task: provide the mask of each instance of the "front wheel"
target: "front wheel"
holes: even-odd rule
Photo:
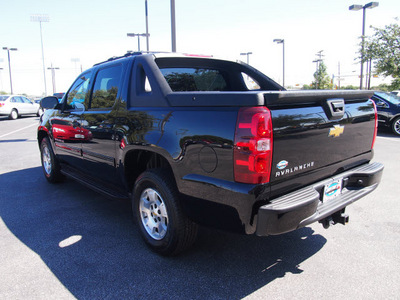
[[[179,197],[180,195],[176,188],[175,183],[171,178],[171,174],[160,169],[155,169],[146,171],[140,175],[135,184],[132,200],[132,207],[135,220],[139,227],[141,236],[149,247],[154,251],[163,255],[176,255],[187,249],[196,241],[198,226],[186,217],[182,209]]]
[[[394,134],[399,135],[400,135],[400,117],[398,117],[393,120],[392,125],[391,127]]]
[[[59,164],[52,149],[49,139],[46,136],[42,141],[40,145],[41,155],[41,159],[43,171],[46,178],[50,183],[55,183],[60,181],[64,178],[63,177],[61,173]]]

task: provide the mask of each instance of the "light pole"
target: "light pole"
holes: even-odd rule
[[[35,22],[39,22],[40,26],[41,45],[42,53],[43,75],[44,77],[45,97],[46,95],[47,97],[46,73],[45,75],[45,66],[44,51],[43,47],[42,28],[42,22],[49,22],[49,16],[44,14],[34,14],[36,15],[31,15],[31,21]]]
[[[171,0],[170,2],[171,8],[171,30],[172,48],[172,52],[176,52],[176,32],[175,15],[175,0]]]
[[[365,6],[359,5],[350,5],[349,10],[353,11],[357,11],[363,9],[363,14],[362,33],[362,37],[361,35],[362,40],[361,44],[362,48],[361,53],[361,63],[360,82],[360,91],[363,87],[363,77],[364,57],[364,49],[365,29],[366,9],[371,9],[377,7],[379,4],[379,2],[371,2],[364,5]]]
[[[145,11],[146,27],[146,47],[148,53],[149,51],[149,38],[148,21],[148,9],[147,0],[145,0]]]
[[[285,87],[285,46],[284,39],[274,39],[273,42],[275,42],[279,44],[282,44],[283,48],[283,87]]]
[[[321,53],[325,50],[321,50],[317,52],[316,56],[320,57],[312,62],[316,63],[316,71],[315,76],[316,84],[315,89],[318,89],[319,83],[319,79],[320,79],[318,75],[319,67],[320,67],[320,63],[324,61],[323,60],[324,54]]]
[[[75,67],[75,71],[78,71],[77,64],[78,62],[79,64],[80,60],[79,58],[71,58],[71,62],[73,62]]]
[[[251,52],[248,52],[244,53],[240,53],[240,55],[246,55],[247,57],[247,64],[249,64],[249,55],[254,54]]]
[[[6,50],[8,53],[8,58],[9,70],[10,82],[11,94],[13,94],[12,79],[11,70],[10,55],[10,51],[15,51],[19,50],[17,48],[13,48],[3,47],[3,50]]]
[[[136,37],[137,35],[138,39],[138,50],[140,53],[140,37],[143,36],[141,37],[146,37],[150,36],[150,34],[144,33],[141,34],[137,33],[127,33],[127,36],[130,37]]]
[[[53,90],[53,94],[57,93],[56,92],[56,88],[55,75],[55,70],[59,70],[59,67],[53,67],[52,63],[50,68],[49,66],[47,69],[51,70],[52,74],[52,78]]]

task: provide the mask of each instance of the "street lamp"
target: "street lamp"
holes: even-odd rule
[[[11,70],[10,55],[10,51],[15,51],[19,50],[17,48],[13,48],[3,47],[3,50],[6,50],[8,53],[8,58],[9,70],[10,82],[11,94],[13,94],[12,79]]]
[[[273,42],[275,42],[279,44],[282,44],[283,48],[283,87],[285,87],[285,46],[284,39],[274,39]]]
[[[52,78],[53,90],[53,94],[57,93],[56,92],[56,88],[55,75],[55,70],[59,70],[59,67],[53,67],[52,63],[50,68],[49,66],[48,68],[46,69],[51,70],[52,74]]]
[[[248,52],[244,53],[240,53],[240,55],[246,55],[247,57],[247,64],[249,64],[249,55],[254,54],[251,52]]]
[[[75,72],[76,70],[78,74],[78,69],[77,64],[78,62],[79,64],[80,60],[79,58],[71,58],[71,62],[73,62],[75,67]]]
[[[151,35],[147,33],[138,34],[140,33],[127,33],[127,36],[130,37],[136,37],[137,35],[138,39],[138,50],[140,53],[140,36],[145,37],[147,37]]]
[[[363,14],[362,33],[362,43],[361,60],[360,89],[361,90],[363,86],[363,76],[364,56],[364,48],[365,30],[365,26],[366,12],[365,14],[366,9],[371,9],[377,7],[379,4],[379,2],[371,2],[364,5],[365,6],[359,5],[351,5],[349,8],[349,10],[353,11],[357,11],[363,9]]]
[[[43,68],[44,82],[45,92],[45,96],[47,96],[46,73],[45,75],[45,63],[43,46],[42,29],[42,22],[49,22],[49,17],[48,15],[40,14],[33,14],[35,15],[31,15],[31,21],[34,22],[39,22],[40,26],[41,45],[42,53],[42,60]]]

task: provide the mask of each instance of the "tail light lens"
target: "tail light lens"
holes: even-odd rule
[[[375,126],[373,139],[371,147],[372,150],[374,147],[375,142],[377,134],[378,126],[378,121],[377,108],[375,102],[372,100],[371,100],[373,104],[375,113]]]
[[[0,107],[2,107],[6,104],[5,103],[0,102]]]
[[[270,174],[272,158],[273,140],[271,116],[270,111],[265,107],[246,107],[239,110],[234,144],[234,176],[236,182],[255,184],[267,183],[270,179]]]

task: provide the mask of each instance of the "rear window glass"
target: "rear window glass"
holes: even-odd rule
[[[174,92],[185,91],[224,91],[228,90],[227,80],[223,74],[220,70],[204,68],[161,68],[161,72],[171,88]]]
[[[10,97],[8,96],[0,96],[0,101],[4,101],[8,99]]]
[[[392,94],[381,92],[376,92],[377,95],[386,100],[394,104],[400,104],[400,97],[396,96]]]

